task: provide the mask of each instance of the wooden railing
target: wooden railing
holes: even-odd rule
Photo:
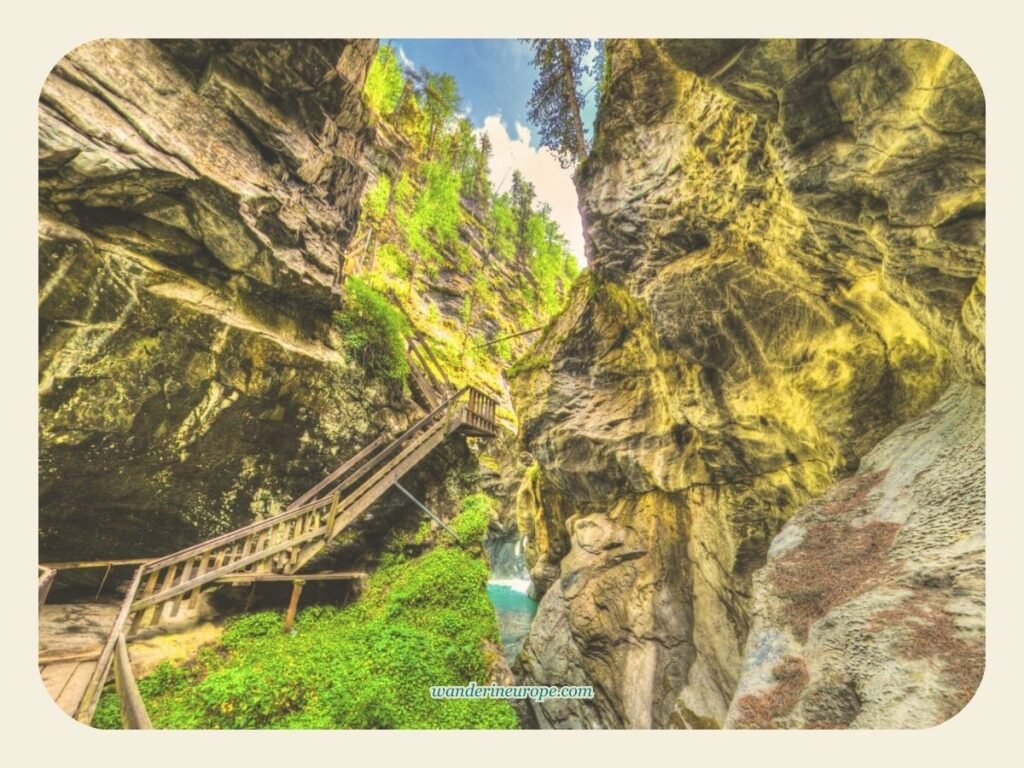
[[[488,436],[495,434],[495,402],[477,389],[464,387],[439,405],[393,441],[375,440],[278,514],[139,566],[75,717],[81,721],[90,722],[102,688],[109,675],[120,637],[178,615],[183,605],[195,609],[203,588],[230,574],[294,574],[310,560],[450,434],[460,429],[470,435]]]
[[[470,389],[469,394],[466,420],[471,426],[488,433],[495,434],[497,429],[496,420],[496,403],[493,399],[476,389]]]
[[[152,729],[152,724],[138,688],[132,669],[125,636],[123,632],[117,635],[114,656],[114,677],[122,723],[126,729]]]

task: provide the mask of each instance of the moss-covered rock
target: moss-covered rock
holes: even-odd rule
[[[519,662],[528,680],[543,684],[592,683],[599,694],[592,703],[548,703],[536,708],[541,721],[560,726],[722,726],[741,671],[751,614],[751,574],[764,563],[771,540],[797,508],[849,473],[880,439],[927,409],[953,381],[983,382],[984,112],[980,87],[965,63],[946,48],[926,41],[616,41],[607,43],[608,71],[594,146],[578,176],[592,276],[576,285],[567,307],[517,369],[513,385],[524,447],[538,462],[519,493],[519,514],[536,585],[547,591]]]

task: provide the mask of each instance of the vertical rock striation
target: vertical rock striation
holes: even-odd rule
[[[357,221],[366,174],[362,157],[374,138],[360,94],[376,41],[180,41],[100,40],[75,48],[54,67],[40,95],[40,553],[49,559],[160,554],[276,509],[317,476],[331,455],[351,450],[378,433],[386,393],[364,383],[362,371],[342,359],[331,320],[345,248]]]
[[[892,669],[915,629],[929,615],[947,629],[944,647],[919,652],[949,666],[959,653],[977,670],[983,494],[965,491],[946,509],[938,485],[925,513],[906,500],[924,491],[901,474],[954,468],[972,488],[983,482],[983,457],[955,446],[979,446],[984,381],[984,104],[975,76],[952,51],[927,41],[609,41],[607,87],[601,103],[594,147],[578,176],[591,272],[579,282],[567,307],[521,363],[513,385],[524,448],[537,459],[518,496],[520,529],[526,534],[533,581],[545,597],[519,662],[528,682],[593,684],[593,702],[547,701],[536,710],[542,724],[557,727],[720,727],[722,724],[926,726],[950,715],[935,687],[918,679],[916,687],[843,668],[839,658],[822,653],[813,624],[865,591],[871,604],[845,627],[869,625],[889,637],[878,651]],[[812,526],[807,550],[781,559],[769,546],[787,520],[803,505],[827,492],[853,499],[887,468],[891,491],[873,490],[870,512],[857,500],[836,509],[834,528]],[[823,613],[799,613],[793,585],[831,563],[852,586],[815,598]],[[872,552],[878,572],[829,548],[839,539]],[[908,430],[935,449],[904,463],[897,455]],[[923,534],[925,517],[958,517],[937,540]],[[888,448],[879,445],[859,475],[861,459],[902,424]],[[789,634],[763,656],[764,640],[777,630]],[[968,689],[977,677],[940,684],[946,691]],[[897,573],[876,588],[862,583],[882,573]],[[933,590],[916,602],[906,591]],[[934,415],[921,416],[948,391]],[[799,630],[782,627],[806,616]]]

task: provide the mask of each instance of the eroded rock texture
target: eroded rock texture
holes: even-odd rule
[[[360,368],[344,363],[331,322],[344,250],[356,223],[366,176],[362,155],[374,138],[360,94],[375,41],[162,41],[103,40],[78,47],[57,63],[40,96],[40,552],[45,560],[159,554],[277,509],[319,476],[334,455],[350,453],[401,415],[387,410],[385,393],[367,384]]]
[[[801,509],[784,527],[769,549],[768,564],[755,574],[753,616],[743,673],[726,725],[747,728],[790,727],[913,727],[942,722],[961,710],[976,690],[984,669],[984,392],[980,387],[956,385],[925,415],[897,429],[863,459],[859,471]]]
[[[976,411],[984,372],[984,111],[982,91],[966,64],[947,48],[925,41],[777,41],[609,41],[610,73],[594,148],[578,177],[592,274],[578,284],[569,305],[519,367],[513,386],[524,446],[538,461],[520,487],[518,514],[535,583],[545,595],[519,664],[528,682],[594,684],[594,702],[547,702],[536,710],[542,724],[557,727],[717,727],[743,719],[734,697],[747,654],[744,692],[765,674],[747,640],[752,620],[762,638],[793,617],[752,581],[778,531],[797,509],[855,470],[878,441],[925,412],[956,381],[943,407]],[[947,715],[928,679],[911,688],[841,673],[797,632],[769,662],[793,702],[759,725],[930,725]],[[970,537],[969,575],[950,581],[949,543],[918,535],[911,551],[900,546],[902,519],[959,514],[935,499],[929,513],[872,511],[889,522],[856,534],[887,563],[903,562],[918,581],[938,573],[928,601],[912,602],[901,580],[888,585],[898,594],[872,599],[883,650],[894,670],[911,617],[886,630],[885,611],[938,612],[957,623],[952,594],[965,589],[969,625],[980,606],[980,495],[959,497],[973,522],[945,525]],[[812,716],[811,691],[840,679],[851,686],[848,708],[837,693]],[[854,503],[834,530],[852,531],[866,512]],[[958,470],[980,483],[981,464],[971,458]],[[947,447],[947,434],[926,439]]]

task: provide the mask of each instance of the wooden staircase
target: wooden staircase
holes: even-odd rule
[[[496,435],[495,401],[478,390],[467,386],[450,395],[438,390],[439,384],[409,361],[414,372],[410,377],[425,399],[437,401],[427,415],[394,440],[376,439],[296,500],[281,513],[139,566],[74,717],[82,723],[90,724],[102,690],[114,665],[123,676],[126,657],[125,637],[197,606],[202,591],[217,587],[220,580],[230,576],[233,583],[246,574],[295,574],[359,517],[398,480],[453,433],[485,437]]]

